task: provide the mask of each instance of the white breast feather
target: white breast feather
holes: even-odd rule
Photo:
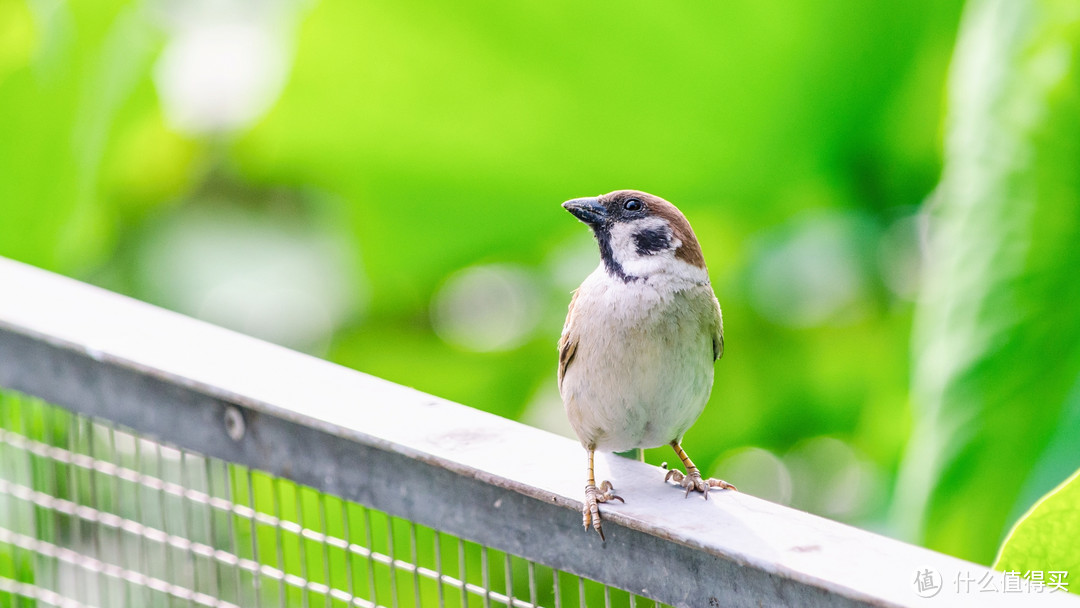
[[[709,396],[713,380],[713,328],[717,321],[715,299],[705,270],[674,258],[673,251],[663,251],[650,256],[634,256],[634,247],[625,242],[614,251],[630,252],[620,262],[628,275],[649,277],[628,282],[610,276],[602,265],[583,282],[575,300],[572,330],[578,341],[573,363],[567,368],[560,388],[570,422],[585,446],[604,450],[621,451],[637,447],[655,447],[680,438],[701,413]],[[634,271],[662,266],[664,271],[641,275]],[[629,239],[633,236],[612,231],[612,238]]]

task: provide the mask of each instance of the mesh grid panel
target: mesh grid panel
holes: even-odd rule
[[[11,392],[0,392],[0,606],[114,607],[118,606],[299,607],[411,607],[654,606],[653,601],[563,572],[241,466],[178,449],[99,420],[92,420]]]

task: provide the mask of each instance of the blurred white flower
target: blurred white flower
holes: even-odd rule
[[[241,130],[253,124],[275,103],[286,82],[291,63],[292,47],[290,18],[295,15],[298,3],[292,2],[196,2],[162,3],[169,38],[155,68],[154,77],[166,118],[174,129],[193,135],[213,135]]]
[[[360,314],[366,299],[366,290],[355,262],[358,257],[346,235],[334,232],[331,226],[231,206],[202,203],[180,208],[149,227],[139,246],[138,281],[145,297],[160,305],[234,330],[295,349],[319,353],[329,342],[331,336],[346,320]]]

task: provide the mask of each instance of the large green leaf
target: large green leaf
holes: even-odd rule
[[[1044,577],[1049,572],[1080,573],[1080,545],[1075,541],[1080,535],[1080,470],[1073,476],[1043,498],[1016,524],[1003,545],[994,566],[998,570],[1017,573],[1042,572]],[[1080,586],[1069,585],[1067,590],[1080,594]]]
[[[1080,282],[1075,279],[1080,260],[1080,17],[1075,1],[976,0],[967,6],[951,73],[945,172],[930,212],[928,277],[916,315],[913,379],[915,426],[898,481],[894,520],[911,537],[935,549],[984,563],[989,562],[1009,522],[1041,495],[1080,464],[1080,450],[1051,450],[1055,436],[1077,436],[1076,417],[1069,415],[1070,394],[1080,369]]]

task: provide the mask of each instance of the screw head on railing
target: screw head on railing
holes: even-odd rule
[[[236,407],[232,406],[228,406],[225,411],[225,417],[224,417],[226,433],[233,441],[239,441],[243,438],[245,431],[245,424],[242,412]]]

